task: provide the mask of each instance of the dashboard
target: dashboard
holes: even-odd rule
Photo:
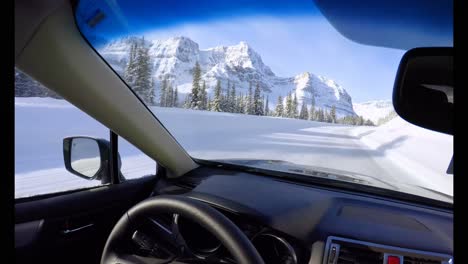
[[[218,210],[235,223],[250,239],[266,263],[299,263],[336,264],[367,263],[400,264],[453,263],[453,211],[447,209],[435,208],[348,191],[308,185],[252,173],[240,172],[216,168],[200,167],[178,180],[159,180],[152,194],[176,194],[186,196],[206,203]],[[176,245],[182,245],[194,258],[215,263],[234,263],[232,257],[214,237],[197,224],[176,215],[153,216],[148,224],[154,231],[138,230],[147,237],[177,240]]]
[[[141,227],[135,232],[133,237],[138,236],[140,240],[144,240],[149,244],[157,244],[159,249],[152,252],[138,252],[142,255],[152,256],[161,259],[169,259],[172,252],[178,251],[176,248],[168,248],[167,245],[179,245],[185,249],[184,255],[203,261],[210,263],[236,263],[231,255],[218,240],[201,226],[190,220],[175,214],[159,216],[151,217],[147,223]],[[241,229],[251,241],[266,263],[285,263],[289,264],[306,263],[310,256],[307,247],[292,237],[257,223],[253,223],[242,218],[236,215],[231,212],[218,209]],[[161,234],[161,230],[166,234]]]

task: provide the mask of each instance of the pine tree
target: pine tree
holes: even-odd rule
[[[244,97],[241,92],[237,98],[237,109],[238,111],[236,112],[240,113],[245,114],[245,110]]]
[[[133,41],[130,48],[129,55],[129,60],[126,66],[124,73],[124,79],[130,87],[133,87],[135,81],[135,77],[136,73],[135,73],[137,62],[136,64],[137,50],[137,42]]]
[[[168,83],[167,77],[165,77],[162,82],[160,92],[160,106],[162,107],[166,107],[166,97],[167,93]]]
[[[227,84],[228,86],[226,90],[225,88],[225,92],[224,94],[222,87],[221,90],[221,107],[220,107],[222,112],[230,112],[230,82],[229,79]]]
[[[156,93],[156,87],[155,89],[156,83],[153,77],[151,77],[150,82],[151,92],[150,90],[151,95],[150,93],[151,106],[152,104],[153,106],[157,105],[157,101],[155,91]]]
[[[306,103],[305,104],[305,100],[303,100],[302,106],[300,111],[299,118],[305,120],[307,120],[309,117],[309,115]]]
[[[189,109],[191,105],[191,95],[190,93],[186,95],[183,106],[184,108]]]
[[[350,124],[353,125],[358,125],[359,123],[359,116],[352,116],[350,119]]]
[[[207,110],[208,108],[208,101],[206,87],[206,83],[204,80],[200,91],[200,99],[201,103],[199,108],[202,110]]]
[[[248,94],[246,98],[246,113],[248,114],[252,114],[254,113],[253,100],[253,95],[252,84],[253,83],[249,82]]]
[[[150,61],[149,48],[144,45],[144,38],[140,40],[141,44],[136,48],[136,55],[135,60],[136,64],[135,73],[135,78],[134,83],[132,87],[133,89],[139,96],[144,102],[151,104],[154,92],[154,88],[152,85],[152,76],[151,78],[152,70],[152,65]]]
[[[312,105],[309,113],[309,120],[316,121],[318,121],[318,115],[317,117],[318,110],[315,108],[313,108]]]
[[[375,126],[375,124],[369,119],[368,118],[365,122],[365,125],[368,126]]]
[[[235,113],[237,113],[236,92],[235,84],[232,84],[230,92],[230,104],[229,102],[230,108],[230,112]]]
[[[166,99],[165,106],[168,107],[173,107],[173,97],[174,97],[172,85],[170,83],[169,85],[166,92]]]
[[[316,120],[315,115],[315,110],[313,106],[311,105],[308,115],[309,118],[308,119],[312,121]]]
[[[331,120],[332,123],[337,123],[336,110],[336,109],[335,105],[333,105],[330,112]]]
[[[244,95],[243,96],[242,101],[243,109],[243,113],[245,114],[249,114],[249,100],[248,93]]]
[[[324,112],[325,120],[326,122],[331,123],[332,123],[332,120],[331,113],[326,110],[328,109],[325,109],[325,114]]]
[[[223,102],[224,100],[222,107],[223,112],[232,112],[232,107],[231,102],[232,104],[231,93],[231,84],[229,79],[227,83],[226,93],[223,99],[224,99]]]
[[[175,107],[179,107],[178,96],[178,89],[176,85],[174,92],[173,101],[173,106]]]
[[[293,104],[292,99],[291,93],[288,93],[287,97],[286,98],[286,104],[284,110],[284,116],[287,117],[293,117],[292,104]]]
[[[315,97],[316,96],[312,95],[311,106],[309,114],[309,120],[317,120],[316,116],[315,101]]]
[[[214,97],[211,106],[211,111],[219,112],[223,111],[221,109],[221,84],[220,80],[217,80],[217,81],[214,92]]]
[[[206,106],[206,110],[211,110],[212,101],[210,96],[207,97]]]
[[[317,111],[317,121],[322,122],[324,121],[323,111],[320,107]]]
[[[361,116],[359,116],[358,126],[359,125],[361,126],[364,125],[364,118]]]
[[[275,116],[280,117],[284,116],[283,100],[281,96],[282,95],[278,96],[277,105],[276,103],[275,110]]]
[[[265,104],[265,108],[264,113],[265,116],[269,116],[270,115],[269,104],[269,97],[267,96]]]
[[[191,99],[190,108],[199,110],[200,105],[200,88],[201,74],[201,70],[200,65],[197,61],[193,69],[192,89],[191,92]]]
[[[261,104],[260,91],[260,87],[258,82],[256,85],[256,86],[254,94],[253,103],[253,114],[256,115],[262,115],[263,113],[263,105]]]
[[[292,103],[292,118],[298,118],[298,103],[297,99],[296,92],[294,92],[294,97]]]
[[[264,111],[265,107],[265,99],[264,95],[262,95],[260,100],[259,109],[259,115],[263,116],[265,115]]]

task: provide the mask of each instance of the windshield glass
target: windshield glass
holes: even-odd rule
[[[453,154],[452,136],[413,126],[396,115],[391,102],[393,85],[399,62],[406,50],[362,45],[348,39],[338,32],[311,1],[103,1],[81,0],[75,10],[77,24],[85,38],[148,107],[190,155],[196,159],[222,162],[369,185],[418,195],[452,203],[453,175],[445,173]],[[451,46],[451,40],[443,44]]]

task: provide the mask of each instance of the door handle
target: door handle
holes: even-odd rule
[[[76,232],[93,226],[95,225],[92,223],[84,226],[83,226],[73,229],[67,229],[62,231],[62,234],[68,234]]]

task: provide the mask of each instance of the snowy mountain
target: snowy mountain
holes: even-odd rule
[[[164,78],[168,78],[172,84],[178,86],[181,101],[191,90],[192,70],[198,60],[202,71],[202,80],[206,81],[208,93],[212,94],[216,81],[220,80],[224,90],[228,81],[236,86],[237,93],[247,94],[250,81],[254,84],[258,83],[264,94],[269,97],[270,109],[273,109],[279,95],[284,98],[289,92],[296,94],[300,106],[304,100],[310,108],[313,96],[315,100],[316,108],[323,108],[329,111],[334,104],[339,116],[356,115],[354,111],[351,98],[345,89],[332,80],[307,72],[300,73],[291,77],[278,77],[262,60],[261,56],[246,43],[242,41],[238,45],[228,46],[219,46],[202,50],[197,43],[186,37],[175,37],[164,40],[144,40],[148,48],[153,65],[153,75],[157,87]],[[114,68],[119,74],[123,75],[131,45],[137,39],[133,37],[126,37],[112,42],[100,49],[100,53]]]
[[[362,103],[354,103],[353,106],[354,110],[358,115],[362,116],[366,119],[370,119],[372,121],[377,124],[379,120],[388,116],[394,110],[393,105],[391,100],[373,100],[375,101],[370,101]]]

